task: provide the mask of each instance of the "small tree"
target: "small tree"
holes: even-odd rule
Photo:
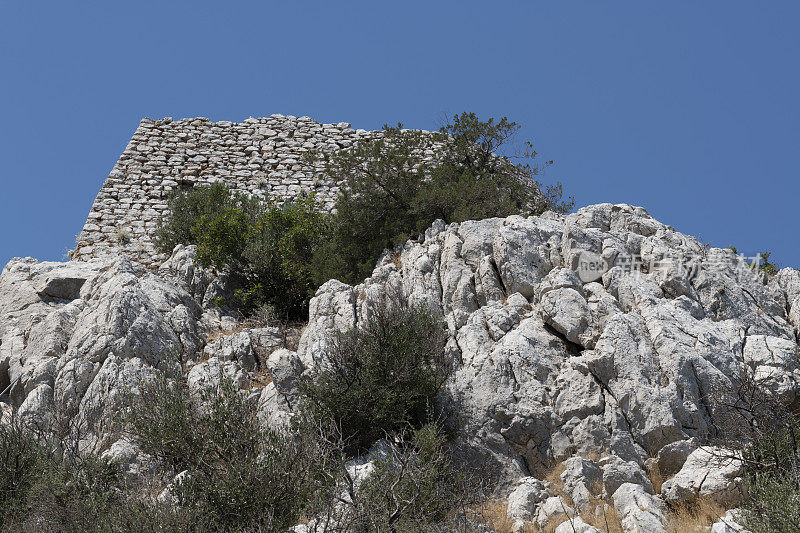
[[[177,193],[170,201],[170,213],[162,222],[157,235],[157,249],[168,254],[179,243],[197,245],[196,261],[204,268],[212,267],[228,274],[235,289],[235,301],[229,302],[245,314],[265,305],[272,306],[280,317],[292,319],[303,317],[307,311],[308,303],[316,288],[311,271],[311,260],[315,249],[322,242],[327,231],[326,216],[320,212],[313,196],[305,197],[280,205],[270,202],[263,204],[256,198],[229,191],[224,185],[217,183],[210,186]]]
[[[758,376],[753,368],[745,365],[727,390],[718,390],[710,397],[716,413],[716,440],[736,458],[743,461],[745,472],[745,484],[747,496],[742,506],[746,527],[754,533],[774,533],[788,531],[800,531],[800,416],[795,405],[787,404],[787,399],[774,391],[772,387],[774,382],[772,376]]]
[[[411,433],[410,438],[398,438],[396,443],[390,443],[385,457],[377,461],[374,471],[359,488],[356,499],[355,512],[359,515],[356,521],[362,531],[432,531],[436,525],[443,526],[450,523],[459,512],[463,512],[470,499],[466,476],[455,470],[445,448],[446,439],[442,430],[436,423],[429,423]],[[479,494],[472,494],[472,499],[477,502]]]
[[[474,113],[463,113],[434,133],[404,130],[401,125],[394,127],[385,126],[381,136],[361,141],[354,146],[326,157],[326,173],[341,183],[342,188],[336,204],[336,214],[331,221],[332,237],[314,256],[318,284],[335,277],[354,284],[369,275],[382,252],[420,234],[436,219],[454,222],[515,214],[539,214],[549,209],[564,212],[572,207],[573,201],[563,201],[560,183],[546,188],[536,179],[551,161],[541,166],[535,164],[536,153],[528,142],[519,163],[498,154],[519,130],[519,125],[506,119],[481,121]]]
[[[161,377],[143,388],[141,394],[127,396],[125,422],[130,434],[141,449],[162,460],[162,464],[171,473],[185,472],[184,478],[173,488],[180,504],[190,511],[194,528],[201,530],[243,530],[263,528],[272,531],[282,531],[297,523],[309,497],[312,477],[316,475],[316,454],[304,447],[307,441],[262,427],[258,420],[256,403],[227,378],[218,386],[205,389],[198,398],[190,395],[185,382]]]
[[[308,418],[320,421],[333,421],[340,428],[349,454],[357,454],[385,435],[395,433],[408,427],[419,428],[427,421],[440,390],[449,372],[449,365],[445,355],[446,334],[442,321],[425,309],[401,306],[376,308],[362,326],[337,334],[325,356],[326,361],[318,374],[302,382],[301,389]]]
[[[771,276],[775,276],[781,268],[779,264],[775,262],[770,262],[771,252],[764,251],[758,253],[756,256],[758,260],[757,264],[754,260],[753,268],[757,267],[759,271]],[[736,246],[730,245],[727,247],[736,254],[740,254]]]
[[[239,193],[232,194],[224,184],[218,182],[206,187],[173,192],[169,200],[169,213],[162,221],[156,232],[155,245],[159,252],[169,254],[177,244],[195,244],[200,238],[198,223],[204,219],[208,221],[217,219],[233,212],[244,212],[243,218],[248,219],[256,216],[260,211],[258,200]]]

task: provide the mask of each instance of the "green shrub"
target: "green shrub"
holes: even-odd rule
[[[757,253],[758,259],[757,266],[758,270],[765,273],[770,276],[776,275],[781,268],[779,264],[774,262],[770,262],[771,252],[766,251]],[[740,253],[736,247],[729,244],[728,249],[732,250],[736,254]],[[753,267],[754,269],[756,266],[755,261]]]
[[[316,288],[310,265],[314,251],[324,239],[327,229],[325,216],[320,211],[312,195],[279,205],[272,203],[261,204],[258,199],[230,191],[222,184],[216,183],[210,186],[177,193],[171,198],[169,214],[162,222],[157,234],[156,245],[159,252],[170,253],[176,244],[197,244],[196,262],[204,268],[212,267],[228,274],[235,291],[235,299],[226,302],[246,314],[263,305],[271,305],[282,318],[301,318],[307,312],[309,300]]]
[[[143,524],[147,522],[134,519],[132,497],[124,492],[127,488],[120,470],[116,464],[95,456],[77,456],[66,452],[45,434],[32,430],[14,421],[8,425],[0,425],[0,529],[7,531],[19,530],[84,532],[95,531],[144,531]],[[124,515],[130,527],[118,528]],[[139,516],[147,514],[147,508],[143,506],[139,508]]]
[[[760,378],[754,368],[744,367],[738,375],[734,377],[728,390],[715,391],[710,397],[715,414],[715,428],[721,445],[728,450],[738,450],[737,454],[743,459],[746,497],[740,506],[743,512],[746,528],[754,533],[800,532],[800,412],[773,388],[774,382],[772,377]]]
[[[186,470],[196,463],[203,445],[203,437],[195,428],[196,408],[190,396],[188,388],[179,376],[170,376],[160,372],[157,376],[146,382],[140,383],[138,395],[131,393],[122,398],[124,406],[122,417],[123,423],[128,431],[134,436],[137,444],[143,452],[159,460],[168,469],[175,472]]]
[[[51,459],[47,449],[25,432],[15,423],[8,425],[0,425],[0,528],[9,522],[21,517],[28,511],[30,496],[44,472],[50,467]]]
[[[449,365],[445,356],[446,335],[442,321],[425,309],[405,306],[383,306],[375,309],[359,327],[336,335],[326,353],[321,371],[301,384],[305,410],[310,419],[320,421],[333,421],[339,425],[348,453],[356,454],[387,434],[394,433],[407,427],[418,428],[426,422],[449,371]]]
[[[760,259],[759,265],[759,269],[764,272],[770,276],[776,275],[780,269],[780,265],[777,263],[769,261],[771,254],[771,252],[764,251],[759,253]]]
[[[749,474],[746,479],[746,485],[748,492],[748,498],[742,507],[745,527],[753,533],[783,533],[800,531],[800,490],[798,486],[796,476],[764,476]]]
[[[184,382],[162,379],[142,388],[144,393],[127,398],[126,425],[140,448],[161,459],[168,472],[174,474],[185,471],[185,475],[173,490],[178,501],[189,513],[193,527],[203,530],[244,530],[255,528],[271,531],[281,531],[297,523],[310,491],[310,476],[314,475],[314,455],[303,448],[304,441],[262,428],[256,416],[256,403],[229,380],[225,380],[220,386],[204,390],[198,399],[190,395]]]
[[[463,510],[469,496],[466,485],[466,477],[455,470],[445,449],[446,439],[442,430],[436,423],[429,423],[412,432],[410,439],[399,438],[399,444],[390,444],[387,456],[377,461],[374,472],[359,487],[355,508],[358,515],[356,531],[370,532],[375,531],[410,532],[434,531],[433,526],[448,524],[458,512]]]
[[[341,183],[342,187],[331,223],[331,239],[318,249],[314,259],[315,280],[319,283],[335,278],[351,283],[357,283],[370,274],[382,252],[422,233],[435,219],[443,219],[446,223],[516,214],[539,214],[546,210],[569,211],[573,201],[564,202],[560,185],[545,187],[535,179],[543,169],[531,164],[536,156],[531,144],[521,156],[530,164],[514,163],[508,158],[495,156],[520,128],[508,119],[481,121],[471,112],[456,116],[436,134],[402,130],[402,126],[384,127],[383,137],[364,140],[352,147],[325,157],[326,173]],[[435,149],[438,161],[426,161],[423,155]]]
[[[231,211],[243,211],[249,214],[257,214],[261,208],[256,200],[241,194],[232,194],[224,184],[218,182],[207,187],[173,192],[169,200],[169,214],[162,222],[156,232],[155,245],[157,250],[163,253],[170,254],[177,244],[195,244],[198,238],[197,231],[197,224],[202,218],[216,219]]]
[[[745,463],[745,484],[748,496],[742,507],[745,512],[745,526],[754,533],[800,532],[800,441],[800,422],[796,415],[787,417],[780,421],[774,421],[767,427],[759,430],[760,438],[745,446],[743,452]]]

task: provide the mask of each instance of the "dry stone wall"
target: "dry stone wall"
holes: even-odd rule
[[[213,122],[206,118],[189,118],[175,121],[170,118],[157,120],[143,119],[125,150],[107,178],[95,200],[71,257],[77,260],[124,254],[146,265],[157,265],[166,258],[155,252],[153,240],[160,218],[167,213],[169,193],[177,188],[189,188],[222,181],[232,189],[261,197],[281,200],[292,199],[303,193],[314,192],[326,211],[332,209],[338,189],[335,183],[323,175],[321,162],[312,166],[303,160],[303,154],[311,149],[329,152],[348,147],[359,140],[381,132],[352,129],[348,123],[321,124],[308,117],[273,115],[266,118],[250,118],[241,123]]]

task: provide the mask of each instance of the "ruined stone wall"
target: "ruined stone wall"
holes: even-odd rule
[[[176,188],[187,188],[222,180],[232,189],[265,198],[292,199],[304,192],[314,192],[327,210],[332,208],[339,188],[323,175],[321,162],[314,168],[302,160],[303,153],[309,150],[332,151],[348,147],[358,140],[379,133],[352,129],[348,123],[321,124],[308,117],[273,115],[267,118],[250,118],[241,123],[213,122],[205,118],[142,120],[133,137],[109,175],[96,198],[71,257],[82,260],[123,253],[146,265],[157,265],[166,258],[154,252],[153,238],[160,219],[166,212],[169,193]]]

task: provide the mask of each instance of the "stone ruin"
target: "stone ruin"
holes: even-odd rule
[[[96,198],[70,258],[80,261],[122,253],[147,266],[156,266],[167,258],[154,250],[154,235],[160,219],[167,213],[169,196],[174,189],[187,189],[220,181],[233,190],[277,201],[291,200],[302,194],[314,192],[326,212],[333,208],[338,189],[335,182],[323,175],[323,162],[312,164],[304,160],[303,154],[311,149],[329,153],[350,146],[356,141],[381,133],[351,128],[349,123],[321,124],[308,117],[276,115],[265,118],[249,118],[241,123],[223,121],[213,122],[206,118],[142,120],[129,143],[107,178]]]

